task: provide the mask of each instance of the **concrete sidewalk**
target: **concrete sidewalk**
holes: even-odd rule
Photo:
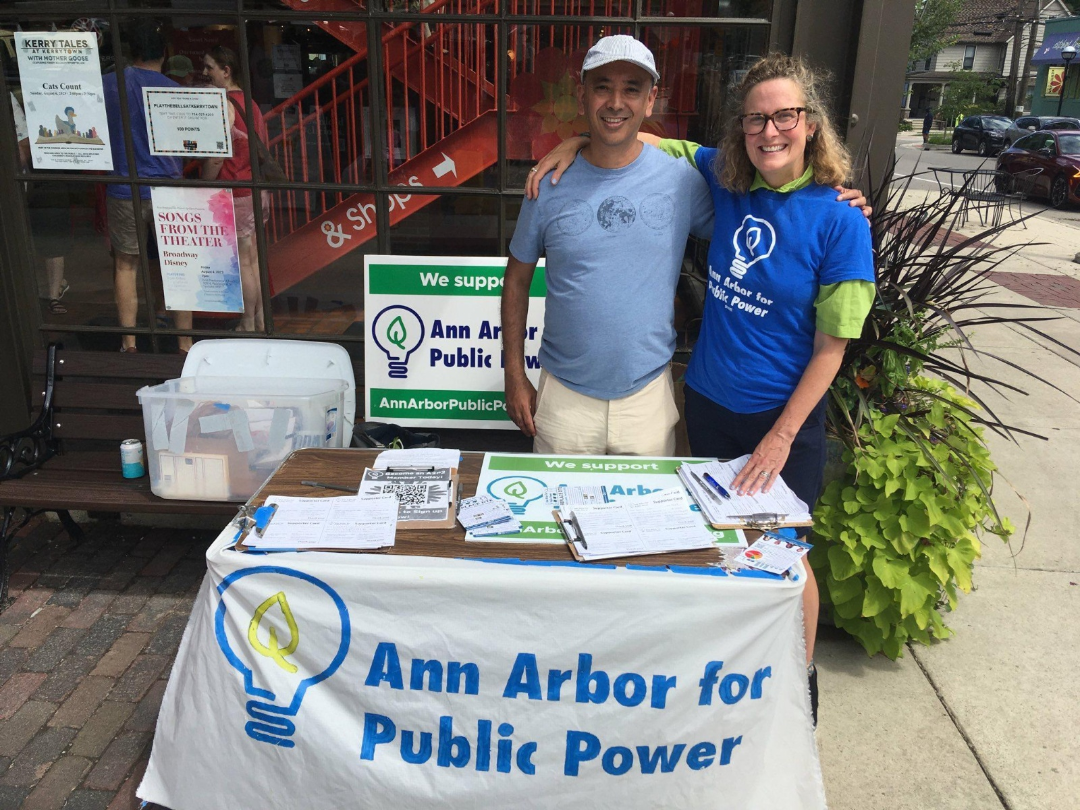
[[[932,647],[915,646],[896,662],[867,657],[852,641],[831,632],[818,645],[822,709],[818,737],[830,806],[833,810],[1003,808],[1010,810],[1072,810],[1080,804],[1080,702],[1074,674],[1080,662],[1080,550],[1074,527],[1080,514],[1080,405],[1080,359],[1025,329],[1003,326],[981,329],[973,336],[974,345],[1051,381],[1063,394],[1002,363],[986,362],[985,369],[1029,393],[1006,398],[987,392],[985,399],[1003,421],[1048,437],[1047,441],[1021,437],[1016,444],[994,436],[989,442],[1001,473],[994,492],[999,505],[1022,530],[1030,509],[1031,525],[1024,543],[1018,535],[1008,547],[993,537],[986,539],[974,579],[976,588],[946,620],[957,635]],[[1054,303],[1060,320],[1036,326],[1063,344],[1080,350],[1080,266],[1071,260],[1080,249],[1080,221],[1068,213],[1062,222],[1041,215],[999,237],[997,244],[1044,243],[1025,247],[1002,265],[992,301],[1017,304]],[[977,219],[962,229],[971,236],[979,231]],[[1045,209],[1043,202],[1031,202],[1024,211]]]
[[[947,620],[957,636],[936,646],[910,648],[899,662],[867,657],[855,642],[836,632],[823,632],[818,648],[822,706],[818,738],[830,806],[835,810],[997,810],[1073,810],[1080,802],[1080,696],[1073,675],[1080,659],[1080,550],[1074,527],[1080,514],[1080,371],[1077,357],[1021,328],[997,327],[978,331],[976,345],[1054,382],[1064,393],[1024,377],[1022,371],[998,363],[993,372],[1029,391],[1028,397],[987,395],[990,405],[1007,422],[1049,437],[1047,441],[1022,437],[1017,445],[995,437],[990,442],[1003,475],[996,489],[999,503],[1020,527],[1033,514],[1025,544],[987,539],[975,576],[976,589]],[[164,686],[204,567],[202,554],[216,532],[93,524],[86,543],[75,547],[56,523],[39,522],[28,528],[12,552],[11,600],[0,614],[0,810],[133,810]],[[1044,242],[1021,250],[1001,267],[993,300],[1013,303],[1054,302],[1062,318],[1040,327],[1066,346],[1080,347],[1080,267],[1071,260],[1080,247],[1080,223],[1073,214],[1055,222],[1041,216],[1005,233],[1003,244]]]

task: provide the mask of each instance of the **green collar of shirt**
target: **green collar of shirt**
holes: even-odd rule
[[[771,187],[763,178],[759,172],[755,172],[755,178],[749,190],[754,191],[758,189],[764,189],[780,193],[787,193],[801,189],[809,185],[813,182],[813,169],[812,165],[808,165],[801,177],[778,188]]]

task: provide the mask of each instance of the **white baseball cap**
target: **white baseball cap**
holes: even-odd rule
[[[613,62],[624,61],[640,67],[650,74],[654,81],[658,83],[660,76],[656,69],[654,55],[647,46],[633,37],[626,35],[614,35],[601,38],[587,53],[582,65],[582,75],[588,71]]]

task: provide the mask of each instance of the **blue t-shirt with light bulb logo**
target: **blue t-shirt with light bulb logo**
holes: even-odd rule
[[[708,288],[701,331],[686,374],[686,384],[729,410],[739,413],[756,413],[786,405],[812,357],[815,328],[815,303],[821,286],[852,280],[874,281],[872,246],[869,226],[860,209],[837,203],[835,189],[815,184],[785,194],[762,188],[743,194],[732,193],[720,186],[712,168],[718,150],[701,146],[695,154],[695,163],[708,183],[715,208],[715,224],[708,257]]]

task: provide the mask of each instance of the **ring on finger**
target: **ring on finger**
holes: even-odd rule
[[[771,475],[771,473],[767,471],[762,471],[759,473],[759,477],[766,479],[768,479]]]
[[[529,171],[529,173],[534,173],[537,171],[537,167],[533,166]]]

